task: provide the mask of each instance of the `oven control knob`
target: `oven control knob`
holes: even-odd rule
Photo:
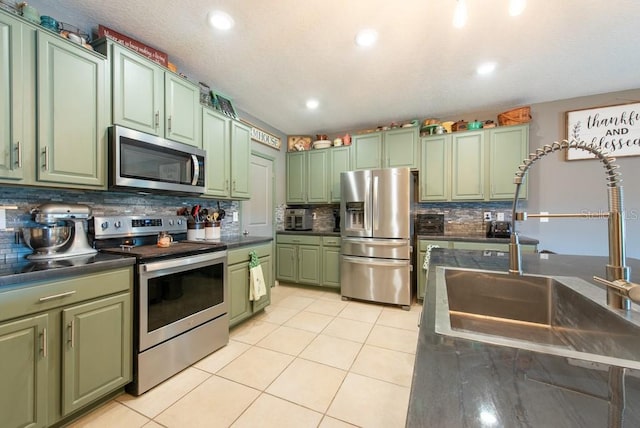
[[[114,223],[114,227],[117,229],[121,227],[122,225],[121,221],[117,221],[115,222]]]
[[[170,219],[168,221],[168,225],[171,226],[175,225],[174,224],[174,220]]]
[[[183,224],[183,220],[181,219],[177,219],[176,222],[177,225],[181,225]]]
[[[109,225],[109,222],[107,221],[105,221],[101,223],[101,227],[103,231],[104,230],[108,229]]]

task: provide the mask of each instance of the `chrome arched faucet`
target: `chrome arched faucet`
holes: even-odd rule
[[[517,221],[525,220],[529,217],[584,217],[589,214],[528,214],[517,211],[518,197],[520,188],[529,169],[535,162],[550,153],[561,150],[570,149],[578,149],[589,152],[604,164],[608,196],[609,212],[600,216],[608,218],[608,233],[609,261],[606,267],[606,279],[594,277],[596,281],[607,285],[607,302],[610,307],[629,310],[631,306],[630,299],[640,304],[640,285],[629,282],[629,269],[625,264],[625,242],[623,199],[623,190],[621,184],[621,174],[616,170],[620,167],[615,163],[615,158],[609,157],[607,152],[594,145],[583,142],[565,140],[544,146],[529,155],[518,168],[514,178],[516,186],[512,211],[512,231],[509,247],[509,273],[516,275],[522,275],[522,267],[520,247],[515,225]]]

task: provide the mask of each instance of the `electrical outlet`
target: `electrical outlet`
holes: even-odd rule
[[[499,212],[498,214],[497,212],[497,221],[504,221],[505,219],[504,213],[503,212]]]
[[[484,212],[483,217],[485,222],[486,221],[490,221],[492,220],[492,216],[491,212]]]
[[[317,215],[316,212],[313,212],[312,215],[312,219],[315,220],[317,219]]]
[[[235,212],[235,210],[232,214],[232,220],[233,222],[237,222],[238,220],[238,212]]]
[[[540,217],[540,222],[549,222],[549,218],[547,217]],[[547,212],[540,212],[540,214],[544,215],[546,214],[550,214]]]

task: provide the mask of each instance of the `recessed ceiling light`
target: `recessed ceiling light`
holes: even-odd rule
[[[376,31],[371,29],[365,29],[358,32],[356,36],[356,45],[364,47],[369,47],[375,44],[378,38],[378,35]]]
[[[517,16],[521,14],[524,10],[526,6],[526,0],[510,0],[509,5],[509,14],[512,16]]]
[[[487,75],[492,73],[495,69],[497,64],[494,62],[486,62],[477,67],[476,72],[480,75]]]
[[[306,101],[306,107],[311,110],[317,109],[319,105],[319,101],[316,99],[310,99]]]
[[[465,0],[457,0],[457,2],[453,18],[453,23],[454,27],[458,28],[462,28],[466,24],[467,18],[467,9]]]
[[[213,11],[209,13],[208,18],[209,24],[213,27],[220,30],[227,30],[231,29],[234,25],[234,20],[230,15],[225,12],[221,11]]]

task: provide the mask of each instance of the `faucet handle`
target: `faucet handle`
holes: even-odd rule
[[[624,297],[631,299],[634,303],[640,303],[640,285],[638,284],[627,281],[624,279],[608,280],[597,276],[592,276],[595,281],[614,289],[617,293]]]

